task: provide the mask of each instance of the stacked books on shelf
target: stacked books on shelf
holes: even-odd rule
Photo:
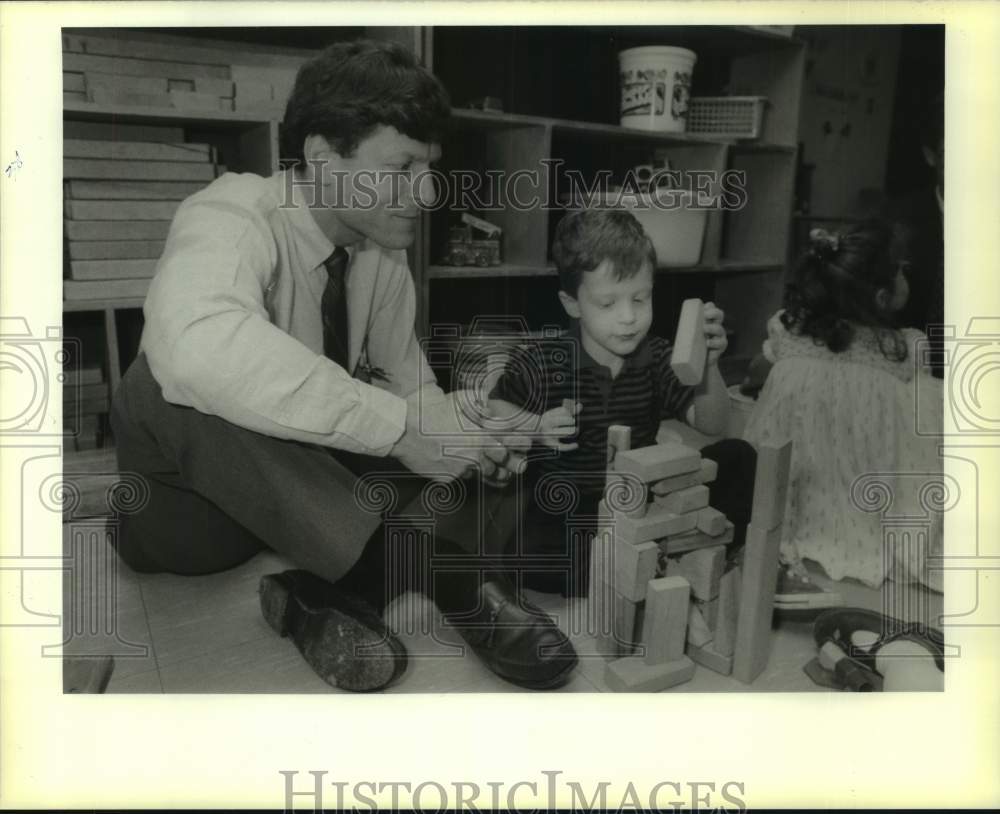
[[[68,123],[64,146],[64,191],[66,250],[64,300],[81,300],[144,297],[162,251],[172,217],[182,200],[208,184],[226,169],[218,161],[211,145],[185,142],[182,128],[133,126],[130,132],[135,140],[124,140],[122,126],[96,123]]]
[[[147,108],[168,108],[205,113],[215,111],[252,113],[266,119],[280,119],[299,66],[313,52],[305,51],[301,54],[258,52],[231,42],[217,48],[191,39],[161,37],[154,40],[137,39],[135,32],[123,31],[119,34],[103,31],[94,35],[63,30],[63,77],[64,101],[109,106],[137,106]]]
[[[104,418],[110,410],[109,384],[105,379],[100,365],[86,364],[76,368],[72,375],[66,377],[66,382],[63,387],[63,416],[64,430],[67,434],[64,438],[64,451],[69,452],[89,450],[101,447],[104,437]]]

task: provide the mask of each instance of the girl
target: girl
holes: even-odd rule
[[[931,396],[919,408],[942,413],[941,381],[930,377],[930,368],[921,362],[918,341],[926,338],[918,330],[895,328],[894,316],[907,303],[908,285],[901,265],[890,260],[891,235],[882,224],[865,224],[838,234],[813,229],[810,249],[800,261],[786,290],[784,308],[770,319],[763,354],[774,364],[745,430],[745,438],[754,445],[793,439],[792,462],[782,545],[783,572],[779,584],[779,597],[813,592],[801,562],[804,557],[819,563],[835,581],[849,576],[878,588],[887,577],[904,581],[918,580],[939,589],[941,572],[927,573],[928,553],[940,553],[943,521],[928,499],[944,476],[936,438],[916,434],[916,397]],[[893,521],[905,517],[911,520],[904,527]]]

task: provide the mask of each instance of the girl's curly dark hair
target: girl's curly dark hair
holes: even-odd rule
[[[882,354],[891,361],[904,361],[907,357],[907,345],[895,322],[893,313],[878,303],[878,291],[893,292],[897,268],[890,258],[891,231],[885,223],[873,221],[851,227],[840,233],[831,233],[817,229],[810,232],[810,248],[797,264],[792,282],[786,287],[781,321],[786,328],[807,336],[836,354],[847,350],[854,339],[857,326],[865,326],[874,330]]]

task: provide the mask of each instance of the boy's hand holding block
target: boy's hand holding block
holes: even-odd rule
[[[693,386],[699,384],[703,377],[707,354],[703,314],[705,304],[699,299],[688,299],[683,302],[670,363],[673,371],[682,385]]]

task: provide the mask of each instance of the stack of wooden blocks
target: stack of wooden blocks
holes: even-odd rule
[[[215,151],[207,144],[185,143],[183,129],[167,127],[133,127],[133,140],[126,140],[119,125],[67,122],[67,136],[64,140],[65,225],[68,258],[63,298],[70,300],[144,297],[162,251],[172,217],[182,200],[205,186],[226,168],[216,162]],[[87,134],[87,138],[70,137],[75,132]],[[148,140],[168,138],[172,141]]]
[[[701,458],[699,451],[674,442],[629,451],[629,428],[615,426],[609,430],[609,472],[599,525],[592,547],[589,592],[589,615],[601,654],[613,660],[606,667],[606,682],[616,691],[658,691],[692,679],[696,663],[748,683],[764,669],[777,572],[777,562],[790,444],[780,449],[764,448],[759,451],[753,513],[741,566],[727,565],[726,546],[733,541],[733,525],[708,503],[708,483],[716,478],[716,463]]]
[[[300,65],[311,54],[263,53],[229,44],[224,48],[198,44],[197,40],[139,39],[125,31],[119,36],[65,32],[63,36],[63,84],[65,101],[158,108],[170,108],[200,113],[225,111],[257,114],[263,119],[280,119]]]

